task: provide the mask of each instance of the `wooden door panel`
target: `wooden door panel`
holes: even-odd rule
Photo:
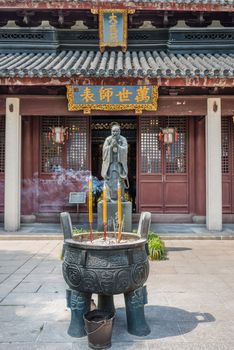
[[[164,177],[166,184],[167,182],[172,183],[181,183],[179,182],[187,183],[188,175],[186,174],[166,174]]]
[[[188,213],[190,207],[189,198],[189,183],[188,140],[189,135],[188,130],[188,118],[184,117],[176,118],[171,117],[165,118],[159,117],[155,118],[145,117],[140,118],[139,146],[139,186],[140,190],[139,197],[139,208],[150,211],[163,213],[178,212]],[[170,147],[159,140],[160,130],[169,126],[175,128],[178,133],[178,138]]]
[[[0,174],[0,212],[3,213],[4,211],[4,174]]]
[[[149,181],[142,181],[140,185],[140,197],[142,202],[141,206],[141,210],[148,210],[152,212],[162,212],[163,210],[163,187],[161,182],[156,182],[152,180],[147,180]]]
[[[188,213],[189,202],[188,199],[189,199],[188,194],[188,185],[187,183],[179,182],[170,182],[172,183],[167,182],[166,184],[165,182],[165,199],[164,197],[165,203],[165,212],[169,213],[170,212],[179,212]]]
[[[227,181],[223,181],[222,186],[222,194],[223,208],[223,212],[227,213],[231,213],[231,206],[232,194],[231,187],[232,189],[231,182],[226,180]]]

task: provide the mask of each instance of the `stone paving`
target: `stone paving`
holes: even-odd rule
[[[176,239],[174,238],[183,239],[212,239],[234,239],[234,224],[223,224],[222,231],[210,231],[207,229],[205,224],[201,224],[187,223],[179,224],[151,223],[151,231],[155,232],[165,239]],[[28,224],[22,223],[20,228],[21,229],[15,232],[6,232],[4,229],[3,223],[0,223],[0,240],[7,239],[13,239],[18,237],[20,239],[24,238],[31,239],[58,239],[63,238],[62,230],[61,229],[61,225],[57,223],[36,223]],[[73,227],[85,229],[89,229],[88,224],[74,224]],[[139,224],[133,223],[133,229],[137,229]],[[94,229],[96,229],[96,225],[94,223]]]
[[[115,303],[117,311],[112,340],[112,350],[118,350],[234,350],[234,240],[171,240],[165,242],[168,252],[168,259],[160,262],[151,262],[150,276],[147,283],[149,304],[146,308],[146,316],[151,328],[151,334],[143,338],[129,335],[126,330],[126,321],[123,296],[115,296]],[[60,254],[62,244],[61,240],[9,241],[0,241],[0,350],[83,350],[88,349],[87,338],[76,339],[68,336],[66,332],[69,324],[70,311],[66,309],[65,294],[66,285],[62,278]]]

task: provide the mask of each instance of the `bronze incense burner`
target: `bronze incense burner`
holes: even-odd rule
[[[147,296],[146,289],[143,285],[147,279],[149,272],[147,237],[150,218],[144,220],[144,213],[140,222],[139,228],[141,236],[130,233],[122,233],[122,242],[118,243],[101,245],[97,243],[103,234],[101,233],[93,233],[93,242],[89,242],[89,232],[72,237],[72,229],[70,215],[67,213],[61,213],[61,219],[64,235],[64,251],[63,274],[65,280],[70,288],[67,292],[67,304],[71,309],[72,313],[72,317],[68,332],[72,336],[80,337],[85,335],[83,320],[83,314],[89,311],[92,293],[98,294],[98,308],[102,310],[113,312],[114,308],[113,295],[123,293],[125,298],[127,318],[127,324],[129,333],[141,336],[149,334],[150,330],[145,320],[144,311],[144,305],[147,301]],[[108,237],[114,239],[114,233],[108,233]],[[147,233],[145,233],[147,227]]]
[[[82,292],[109,295],[124,293],[134,290],[142,286],[147,279],[149,272],[149,264],[146,249],[146,239],[139,239],[138,235],[123,233],[122,239],[127,241],[127,243],[112,245],[105,245],[87,244],[89,237],[89,233],[77,236],[72,239],[65,239],[65,255],[63,265],[63,272],[64,278],[70,288]],[[100,237],[100,233],[93,233],[93,240]],[[112,235],[108,232],[108,236]]]

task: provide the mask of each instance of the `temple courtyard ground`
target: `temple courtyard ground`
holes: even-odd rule
[[[152,350],[234,350],[234,240],[197,239],[183,240],[173,240],[165,240],[168,253],[168,260],[150,263],[150,274],[147,282],[148,296],[148,304],[145,308],[146,316],[152,332],[146,337],[138,337],[127,334],[126,321],[123,295],[115,296],[115,304],[117,310],[112,339],[112,349]],[[67,332],[70,316],[70,310],[66,308],[65,294],[66,286],[62,276],[60,254],[63,240],[0,240],[0,350],[27,350],[31,349],[46,350],[83,350],[88,349],[87,338],[76,339],[69,336]]]

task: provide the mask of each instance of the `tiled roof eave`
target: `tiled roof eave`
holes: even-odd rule
[[[83,0],[51,0],[47,1],[43,0],[0,0],[0,9],[37,9],[41,10],[52,9],[72,9],[76,10],[100,8],[120,8],[144,10],[162,10],[185,11],[219,11],[234,12],[234,0],[163,0],[126,0],[128,1],[119,0],[111,1],[113,0],[99,1],[93,0],[89,1]]]
[[[234,76],[234,54],[219,53],[209,54],[196,53],[192,54],[184,54],[168,53],[164,51],[149,50],[145,51],[128,51],[125,53],[113,51],[103,53],[92,51],[70,51],[72,50],[55,53],[22,53],[0,54],[0,79],[5,83],[15,81],[16,84],[26,80],[28,85],[40,82],[42,84],[53,81],[57,84],[63,84],[63,82],[76,81],[89,81],[90,83],[110,81],[113,86],[118,81],[151,81],[155,80],[159,81],[163,80],[169,84],[173,79],[192,83],[198,81],[218,81],[222,80],[222,84],[232,84]]]

